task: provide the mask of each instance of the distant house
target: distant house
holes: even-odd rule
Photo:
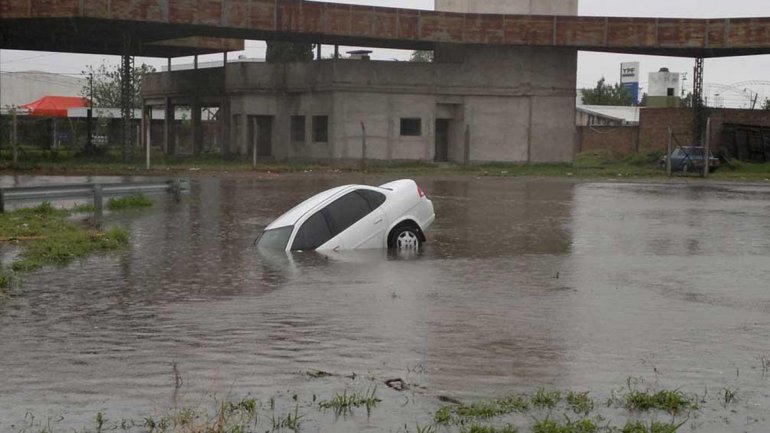
[[[576,126],[635,126],[639,125],[640,111],[640,107],[628,106],[607,106],[585,105],[578,105],[576,109]]]
[[[79,97],[86,80],[78,77],[37,71],[26,71],[22,72],[0,72],[0,107],[19,106],[35,101],[47,95],[53,95],[69,97]]]

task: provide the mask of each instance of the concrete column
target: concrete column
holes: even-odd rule
[[[171,101],[171,98],[166,97],[165,100],[165,108],[164,131],[164,147],[167,155],[175,155],[175,143],[176,137],[174,124],[175,122],[175,108]]]
[[[196,155],[200,155],[203,151],[203,135],[201,113],[201,106],[199,97],[194,97],[191,106],[191,118],[193,133],[193,153]]]
[[[222,95],[219,114],[220,136],[220,153],[226,156],[231,154],[230,137],[231,139],[231,116],[230,101],[227,95],[227,62],[228,52],[223,52],[223,68]]]

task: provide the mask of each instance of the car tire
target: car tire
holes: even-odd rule
[[[403,225],[395,228],[391,233],[388,244],[389,248],[400,251],[416,251],[420,249],[422,243],[418,229],[411,225]]]

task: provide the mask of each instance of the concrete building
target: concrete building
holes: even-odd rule
[[[654,72],[649,74],[647,106],[651,108],[671,107],[673,108],[681,106],[681,101],[680,97],[681,91],[680,73],[676,73],[670,72],[668,68],[661,68],[658,72]]]
[[[553,47],[453,46],[436,44],[434,63],[389,62],[349,59],[332,59],[303,63],[280,64],[252,63],[228,64],[226,68],[156,73],[144,80],[143,95],[146,107],[188,105],[196,114],[204,107],[219,107],[223,121],[221,143],[223,153],[246,155],[256,146],[260,158],[323,160],[411,160],[465,163],[500,161],[531,163],[571,161],[574,157],[576,138],[574,93],[578,55],[574,49]],[[577,15],[578,0],[509,0],[503,1],[435,0],[438,11],[507,14],[544,14]],[[201,134],[197,132],[194,147],[200,152],[206,147]],[[200,130],[198,116],[193,115],[194,130]],[[174,137],[165,136],[164,143],[174,143]],[[167,126],[166,131],[172,135],[174,128]]]

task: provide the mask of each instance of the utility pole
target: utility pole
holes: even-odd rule
[[[93,109],[94,102],[93,79],[93,73],[89,73],[89,106],[87,110],[87,121],[86,130],[87,134],[85,150],[86,155],[90,156],[93,155],[92,131]]]
[[[704,58],[697,58],[695,64],[693,82],[693,107],[694,111],[693,140],[695,144],[702,144],[703,134],[703,127],[705,110],[703,96],[703,84]]]

